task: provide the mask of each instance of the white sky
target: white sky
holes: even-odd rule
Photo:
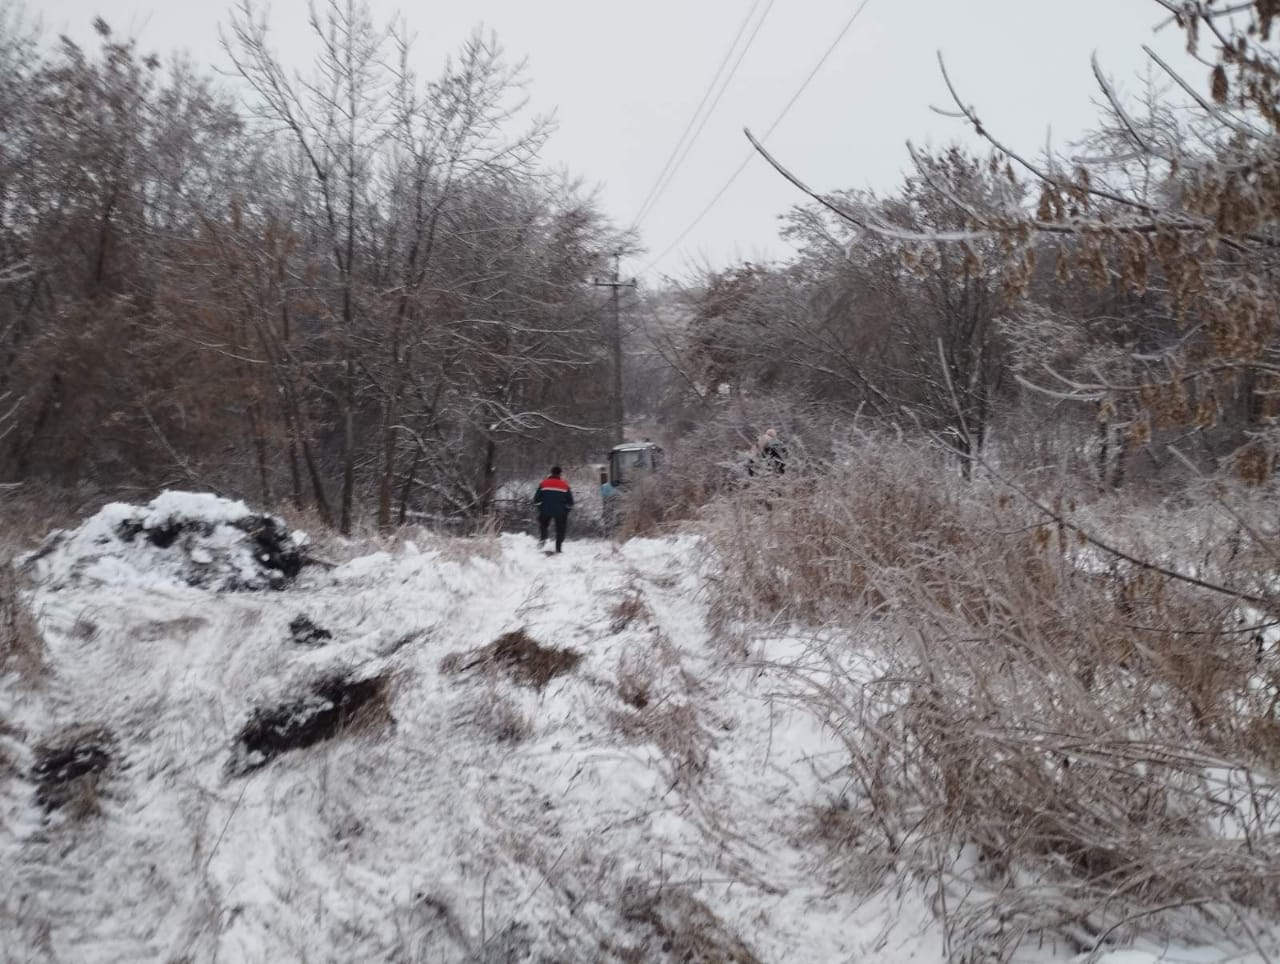
[[[940,49],[962,94],[1000,138],[1030,155],[1039,152],[1051,132],[1056,145],[1078,137],[1097,116],[1089,58],[1096,49],[1104,68],[1125,89],[1134,90],[1147,64],[1140,45],[1147,43],[1185,69],[1181,35],[1170,25],[1152,33],[1165,17],[1154,0],[870,0],[863,13],[767,144],[777,156],[817,189],[894,189],[908,160],[904,142],[939,145],[952,140],[973,141],[960,123],[929,110],[949,104],[935,58]],[[429,77],[478,23],[494,30],[512,58],[527,57],[534,109],[556,112],[559,126],[546,158],[599,186],[604,209],[620,224],[631,223],[752,5],[752,0],[655,0],[624,4],[607,0],[479,0],[454,4],[369,0],[381,22],[401,11],[417,36],[419,73]],[[640,272],[684,231],[749,153],[742,126],[764,133],[858,6],[859,0],[775,0],[727,92],[670,185],[640,226],[648,255],[623,266],[625,276]],[[785,255],[776,219],[801,197],[757,157],[711,212],[643,277],[655,281],[660,273],[683,275],[694,265]],[[229,20],[230,0],[36,0],[28,9],[39,15],[48,31],[86,40],[92,18],[100,14],[120,33],[137,35],[144,50],[163,54],[184,49],[198,62],[225,67],[217,29]],[[277,0],[271,5],[275,45],[288,59],[305,51],[306,0]],[[1205,71],[1192,63],[1187,77],[1201,85]]]

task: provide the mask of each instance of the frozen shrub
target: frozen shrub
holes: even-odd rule
[[[760,476],[720,497],[703,513],[704,527],[723,572],[715,608],[721,617],[784,617],[815,623],[875,607],[884,600],[877,582],[880,573],[914,563],[916,556],[940,554],[965,537],[966,531],[990,518],[962,500],[962,484],[945,458],[863,441],[829,464],[782,477]]]
[[[869,651],[854,672],[843,644],[817,645],[804,666],[791,667],[799,699],[836,731],[846,747],[847,764],[813,812],[812,831],[831,848],[832,865],[866,875],[895,871],[934,888],[956,946],[1006,955],[1028,934],[1062,934],[1081,948],[1131,935],[1121,921],[1199,936],[1238,915],[1280,908],[1280,884],[1261,868],[1280,860],[1280,793],[1271,776],[1279,694],[1274,655],[1259,649],[1254,636],[1279,608],[1269,597],[1278,557],[1266,545],[1268,502],[1239,500],[1230,514],[1196,511],[1191,499],[1164,539],[1149,525],[1155,506],[1127,518],[1124,505],[1100,504],[1081,511],[1051,493],[1029,494],[1058,518],[985,479],[965,483],[927,455],[882,442],[834,464],[782,503],[763,509],[747,491],[714,506],[707,529],[719,575],[716,614],[727,624],[757,617],[858,630]]]

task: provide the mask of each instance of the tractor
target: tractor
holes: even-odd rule
[[[654,473],[660,468],[662,452],[661,447],[651,442],[625,443],[614,446],[609,455],[607,482],[616,487],[623,486],[640,478]]]
[[[627,487],[659,471],[661,466],[662,448],[654,443],[646,441],[638,443],[624,443],[611,448],[608,463],[599,467],[602,503],[602,523],[606,532],[612,532],[617,526],[621,517],[623,493]]]

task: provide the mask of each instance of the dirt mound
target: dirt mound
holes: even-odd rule
[[[276,706],[257,708],[242,728],[228,770],[234,775],[244,775],[265,765],[283,753],[308,747],[350,731],[394,722],[390,712],[390,679],[386,675],[355,680],[331,676],[318,682],[302,697]]]
[[[207,494],[166,492],[145,506],[110,503],[78,528],[53,532],[39,549],[20,560],[21,566],[37,580],[56,588],[89,584],[171,585],[177,583],[220,591],[242,591],[285,588],[308,562],[306,535],[291,532],[281,518],[253,513],[242,503]]]

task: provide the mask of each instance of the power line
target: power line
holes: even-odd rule
[[[645,198],[632,224],[632,228],[637,224],[645,212],[664,177],[667,173],[685,140],[705,105],[710,97],[761,1],[754,0],[751,7],[741,23],[732,43],[725,53],[716,71],[708,85],[699,103],[689,120]]]
[[[769,0],[762,14],[739,52],[737,57],[707,110],[670,170],[660,175],[658,182],[633,222],[632,227],[638,226],[653,210],[671,183],[702,133],[760,31],[776,0]],[[760,1],[756,0],[754,5],[742,27],[745,28]],[[734,42],[735,47],[742,34],[741,27]],[[691,123],[698,116],[696,111]],[[679,141],[675,150],[680,151]],[[704,94],[703,103],[707,100]],[[729,54],[734,50],[731,46]],[[686,135],[690,128],[686,127]]]
[[[810,84],[852,27],[871,0],[862,0],[797,90],[770,125],[761,139],[762,143],[768,139]],[[749,150],[743,160],[702,210],[697,214],[693,220],[661,253],[651,260],[641,269],[641,273],[649,270],[680,244],[714,207],[737,179],[755,154],[754,150]]]

